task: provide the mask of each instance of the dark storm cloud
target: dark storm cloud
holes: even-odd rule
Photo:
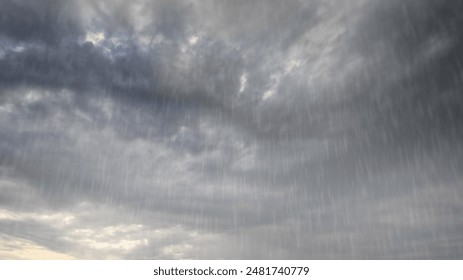
[[[88,1],[70,4],[59,1],[2,1],[0,34],[3,45],[0,49],[0,172],[1,200],[0,229],[4,234],[30,240],[48,249],[82,258],[460,258],[462,254],[461,225],[461,170],[463,154],[461,140],[462,72],[462,2],[408,1],[347,1],[228,1],[217,3],[189,1]],[[44,234],[48,221],[40,212],[71,216],[69,224],[51,227],[50,235]],[[67,242],[51,244],[55,239]]]
[[[72,38],[82,34],[83,30],[79,26],[78,20],[75,16],[75,4],[71,1],[41,0],[31,2],[19,0],[2,0],[0,3],[1,7],[0,16],[0,36],[4,36],[22,42],[31,42],[35,41],[42,42],[49,44],[56,44],[67,38]]]
[[[371,16],[376,24],[370,24],[362,23],[363,28],[358,29],[368,35],[363,40],[359,40],[360,36],[356,36],[358,49],[373,60],[386,61],[393,61],[392,67],[383,62],[378,67],[385,66],[398,72],[397,78],[391,83],[381,84],[386,78],[381,75],[379,69],[374,69],[378,76],[367,76],[379,84],[380,94],[375,101],[379,114],[377,126],[381,129],[385,129],[399,136],[413,130],[418,134],[437,137],[433,133],[448,137],[455,133],[455,127],[461,120],[461,114],[458,109],[462,101],[458,91],[461,85],[461,63],[463,56],[461,49],[463,32],[456,26],[461,25],[462,2],[442,3],[412,1],[408,3],[383,3],[374,9]],[[388,125],[384,123],[392,112],[397,113],[399,124],[395,126],[390,117]]]
[[[154,70],[149,60],[138,53],[135,49],[131,49],[121,57],[117,57],[112,60],[104,55],[90,43],[79,44],[75,42],[56,47],[32,46],[21,52],[8,51],[2,60],[3,66],[0,78],[4,86],[11,87],[19,84],[58,89],[64,88],[82,91],[82,95],[89,91],[108,90],[117,94],[123,92],[127,94],[132,94],[136,98],[141,94],[147,95],[147,91],[153,86]]]

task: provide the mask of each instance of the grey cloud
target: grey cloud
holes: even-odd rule
[[[237,1],[225,1],[219,4],[210,1],[206,1],[199,4],[198,13],[206,15],[202,25],[218,35],[223,36],[246,46],[250,44],[251,46],[260,48],[266,52],[268,47],[284,51],[288,49],[303,35],[311,28],[315,27],[319,18],[316,13],[328,5],[320,1],[296,1],[283,2],[277,1]]]
[[[3,62],[4,66],[1,77],[4,86],[11,86],[21,83],[48,88],[63,88],[87,90],[105,89],[119,91],[123,90],[136,92],[141,90],[146,91],[150,84],[147,80],[152,76],[150,64],[134,51],[121,58],[117,58],[113,61],[106,57],[90,43],[82,44],[74,43],[54,48],[39,46],[33,46],[19,53],[13,52],[6,53]]]
[[[461,33],[458,28],[462,14],[460,2],[438,3],[427,1],[351,1],[341,4],[330,1],[231,1],[216,3],[189,1],[134,1],[83,1],[69,6],[43,1],[31,4],[20,1],[4,1],[6,9],[0,13],[2,41],[8,42],[0,49],[0,166],[1,210],[6,212],[0,226],[1,233],[29,240],[53,250],[84,258],[341,258],[367,259],[384,258],[461,258],[460,213],[462,150],[461,139]],[[60,227],[39,219],[27,227],[15,218],[20,214],[46,211],[75,217],[68,225]],[[69,237],[65,243],[49,244],[60,235]],[[122,249],[114,248],[104,240],[107,236]],[[49,228],[52,236],[33,229]]]
[[[74,15],[75,6],[73,2],[66,2],[51,0],[41,0],[32,2],[28,1],[22,1],[2,0],[0,3],[2,7],[0,14],[0,34],[9,38],[22,42],[26,41],[33,42],[35,41],[50,44],[57,44],[66,39],[75,37],[82,34],[83,31],[79,25],[78,19]]]

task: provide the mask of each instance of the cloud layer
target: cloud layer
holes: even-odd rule
[[[450,259],[463,257],[463,177],[462,107],[463,67],[463,0],[442,3],[434,1],[327,0],[289,1],[150,1],[88,0],[73,2],[50,0],[0,0],[0,245],[0,258],[176,259],[180,258],[239,259],[404,259]]]

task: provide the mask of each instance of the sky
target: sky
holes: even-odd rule
[[[74,1],[42,0],[0,0],[0,259],[463,259],[463,1],[407,0],[305,0],[237,0],[211,1],[86,0]]]

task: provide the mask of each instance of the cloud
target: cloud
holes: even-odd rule
[[[437,3],[430,1],[350,1],[341,4],[335,1],[247,1],[212,3],[205,1],[80,1],[76,3],[3,1],[0,16],[0,199],[0,237],[8,253],[3,258],[24,258],[29,250],[31,258],[122,258],[140,259],[185,258],[273,259],[289,258],[332,259],[461,258],[463,245],[460,235],[462,225],[457,218],[463,211],[459,206],[463,149],[461,139],[461,62],[460,1]]]
[[[21,42],[32,42],[36,41],[48,44],[57,44],[64,40],[73,38],[81,34],[82,30],[79,25],[78,19],[74,15],[73,10],[75,7],[72,2],[66,3],[54,0],[41,0],[31,3],[27,1],[18,0],[1,0],[2,10],[0,13],[0,22],[1,20],[0,34],[8,38]]]

